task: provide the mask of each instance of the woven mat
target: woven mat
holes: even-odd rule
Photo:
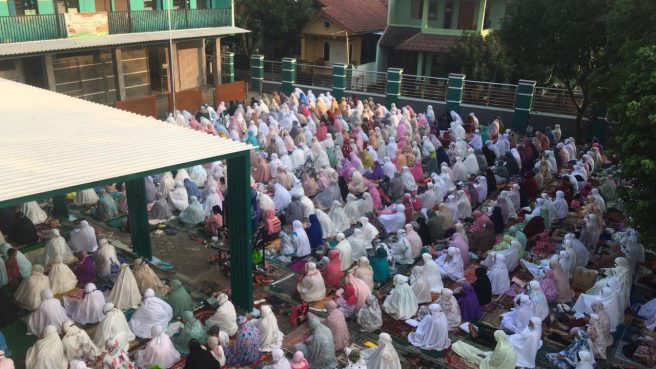
[[[282,349],[287,352],[291,353],[295,352],[294,346],[302,342],[309,337],[312,333],[307,323],[300,326],[295,328],[292,332],[285,334],[282,345]]]
[[[485,312],[483,316],[480,321],[481,323],[493,328],[497,329],[500,325],[501,321],[501,314],[507,312],[507,310],[496,307],[495,309],[489,312]]]

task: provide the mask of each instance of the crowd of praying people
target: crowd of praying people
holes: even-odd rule
[[[464,120],[453,110],[438,117],[430,104],[424,112],[416,112],[409,106],[388,108],[369,99],[349,98],[335,99],[329,93],[315,94],[297,89],[289,96],[277,92],[245,105],[201,106],[196,115],[184,111],[171,114],[166,122],[251,144],[251,178],[253,229],[262,228],[267,239],[266,258],[298,273],[294,297],[307,304],[324,307],[308,314],[309,337],[285,353],[276,310],[264,303],[255,315],[239,315],[226,293],[216,293],[216,312],[204,322],[194,315],[195,303],[179,280],[162,281],[145,260],[137,259],[131,265],[121,262],[113,245],[83,219],[67,240],[54,228],[42,253],[32,263],[16,248],[0,238],[0,283],[13,289],[13,303],[27,312],[28,333],[40,338],[26,355],[28,369],[101,367],[107,369],[169,367],[184,357],[188,369],[257,366],[268,368],[339,368],[338,356],[344,352],[347,368],[400,369],[403,363],[390,332],[383,331],[385,320],[401,320],[413,331],[401,339],[422,350],[442,351],[484,369],[534,368],[545,337],[562,332],[563,349],[543,358],[559,369],[590,369],[607,358],[616,331],[629,307],[637,314],[645,331],[656,329],[656,299],[633,299],[634,284],[655,285],[637,230],[628,227],[613,206],[618,204],[614,164],[605,156],[601,141],[583,145],[563,136],[559,127],[517,132],[506,128],[500,117],[483,126],[472,112]],[[177,220],[189,227],[200,226],[212,237],[225,237],[223,205],[228,206],[225,162],[217,162],[146,177],[146,196],[152,221]],[[0,228],[16,246],[38,242],[37,227],[49,216],[33,201],[1,215]],[[70,201],[92,207],[91,215],[104,222],[128,211],[125,187],[118,185],[76,192]],[[484,333],[482,317],[499,307],[506,310],[488,338],[496,344],[487,352],[453,335],[460,330],[473,337]],[[656,364],[656,340],[647,335],[635,340],[625,354],[649,366]],[[378,336],[378,341],[362,351],[353,346],[348,325]],[[11,368],[7,345],[0,335],[0,368]],[[93,283],[99,278],[111,281],[111,289],[103,292]],[[128,351],[136,338],[147,343],[133,353]],[[82,327],[96,324],[93,338]],[[66,295],[79,286],[79,294]]]

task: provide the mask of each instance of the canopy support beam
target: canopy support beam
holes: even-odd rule
[[[232,301],[247,312],[251,312],[253,304],[252,269],[252,243],[251,204],[250,169],[250,151],[245,151],[240,155],[227,159],[227,178],[228,186],[226,200],[226,220],[229,231],[230,251],[230,260]]]
[[[131,236],[132,246],[135,253],[147,260],[152,259],[152,252],[150,234],[150,225],[148,221],[147,201],[145,183],[144,177],[125,181],[128,206],[128,219]]]

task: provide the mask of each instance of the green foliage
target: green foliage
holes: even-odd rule
[[[609,117],[613,123],[613,141],[611,147],[613,152],[620,160],[622,175],[631,185],[619,189],[620,195],[626,204],[626,209],[631,218],[631,223],[638,228],[643,242],[652,248],[656,248],[656,229],[653,222],[656,209],[656,147],[653,142],[656,135],[656,18],[656,2],[639,0],[614,0],[608,16],[608,62],[610,67],[606,76],[610,108]]]
[[[578,135],[582,135],[582,119],[594,96],[601,82],[600,76],[605,69],[604,49],[606,44],[605,19],[608,9],[608,0],[513,0],[508,4],[500,33],[500,37],[516,67],[516,73],[526,79],[536,80],[540,84],[560,84],[570,92],[570,96],[577,108],[577,121]],[[575,100],[573,92],[579,88],[584,96],[582,101]]]
[[[482,81],[509,82],[514,67],[498,37],[497,33],[494,32],[487,37],[483,37],[474,33],[466,34],[444,55],[443,66],[445,70],[443,74],[454,73],[462,73],[466,75],[468,79],[472,79]]]
[[[239,51],[247,55],[252,55],[258,48],[260,53],[268,58],[275,59],[291,56],[298,53],[299,38],[300,32],[316,13],[317,9],[313,0],[235,0],[235,22],[237,26],[250,30],[251,33],[243,36]]]

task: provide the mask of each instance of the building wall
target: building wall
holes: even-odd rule
[[[337,58],[331,58],[327,61],[327,65],[331,65],[334,63],[345,63],[346,42],[344,37],[333,37],[309,35],[305,35],[302,42],[304,42],[304,52],[301,57],[304,62],[318,63],[323,59],[324,43],[327,42],[330,44],[331,56],[339,55]],[[349,44],[352,51],[350,58],[353,64],[360,65],[361,55],[362,40],[360,36],[356,36],[354,37],[349,37]]]
[[[202,40],[195,40],[191,41],[181,42],[176,43],[177,55],[176,60],[177,64],[173,66],[177,73],[175,78],[176,90],[182,90],[202,86],[205,82],[205,58],[204,45]]]
[[[458,29],[458,20],[461,4],[462,2],[471,0],[437,0],[437,14],[435,19],[428,19],[428,13],[429,5],[432,0],[424,0],[423,17],[425,21],[425,27],[422,27],[422,19],[413,19],[410,17],[411,9],[411,0],[390,0],[388,14],[388,24],[392,25],[401,26],[423,28],[425,32],[434,33],[433,31],[445,29],[445,24],[444,20],[447,1],[453,3],[451,19],[451,26],[449,29],[454,30]],[[505,14],[505,8],[508,0],[487,0],[486,6],[489,10],[490,28],[495,29],[499,29],[501,25],[501,19]],[[472,0],[475,2],[474,23],[479,19],[479,13],[481,9],[482,0]]]
[[[151,86],[149,72],[149,65],[148,56],[145,48],[141,47],[135,48],[127,48],[122,50],[122,59],[123,75],[125,86],[125,91],[126,99],[129,99],[146,96],[151,94]]]
[[[506,7],[508,0],[488,0],[487,5],[489,10],[488,14],[490,22],[490,29],[501,29],[501,20],[505,15]]]
[[[388,7],[388,25],[397,25],[410,26],[421,27],[422,21],[421,19],[411,19],[410,14],[411,5],[411,0],[390,0]]]
[[[343,36],[345,29],[340,25],[331,21],[324,17],[318,17],[309,23],[302,29],[301,33],[304,34],[318,35],[331,36]]]

